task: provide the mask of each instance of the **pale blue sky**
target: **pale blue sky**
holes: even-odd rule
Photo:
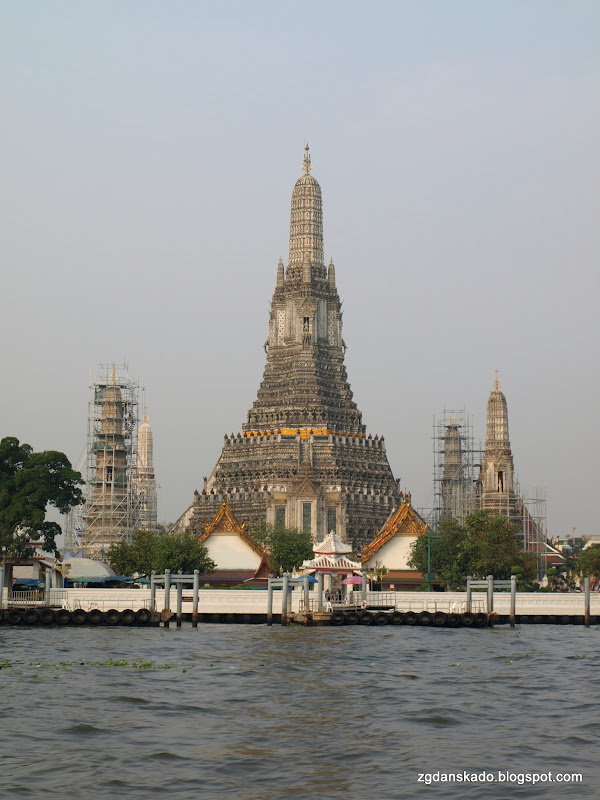
[[[550,534],[597,532],[598,376],[598,246],[600,5],[596,2],[169,2],[4,2],[0,4],[2,287],[0,298],[3,388],[0,398],[0,435],[15,435],[38,449],[62,449],[76,462],[85,441],[88,375],[101,362],[126,360],[145,386],[155,442],[161,520],[175,520],[218,458],[224,433],[240,430],[262,376],[269,304],[279,255],[287,261],[290,198],[307,138],[324,198],[325,258],[333,256],[342,300],[349,378],[369,431],[385,435],[391,467],[419,508],[431,503],[432,417],[444,408],[465,407],[473,413],[478,436],[485,438],[485,406],[497,367],[507,399],[515,466],[524,487],[546,486]]]

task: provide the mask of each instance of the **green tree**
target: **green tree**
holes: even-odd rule
[[[587,548],[582,550],[578,558],[578,562],[579,572],[582,577],[587,577],[600,578],[600,544],[594,544]]]
[[[368,569],[368,577],[371,579],[372,583],[380,583],[380,590],[383,591],[383,580],[389,569],[378,561],[372,566]]]
[[[312,537],[310,532],[301,532],[296,529],[264,524],[250,531],[249,535],[257,544],[268,552],[269,565],[275,573],[292,571],[300,567],[303,561],[314,558],[314,552],[312,546]]]
[[[118,575],[131,575],[135,573],[142,575],[149,575],[154,566],[157,535],[151,532],[142,530],[133,532],[131,543],[119,542],[112,545],[107,554],[107,561]]]
[[[129,575],[136,573],[147,576],[153,570],[162,575],[168,568],[172,573],[181,570],[184,574],[191,574],[197,568],[202,575],[214,572],[216,565],[209,557],[207,548],[199,542],[193,534],[186,532],[170,535],[159,535],[146,531],[135,531],[130,544],[122,542],[112,545],[107,554],[108,562],[118,575]]]
[[[481,579],[492,573],[496,579],[508,579],[512,573],[513,566],[522,566],[524,580],[534,580],[536,564],[534,554],[521,552],[519,542],[515,534],[517,529],[506,517],[499,515],[491,515],[485,511],[478,511],[466,517],[465,522],[468,544],[470,574]]]
[[[439,539],[431,541],[431,569],[446,585],[450,589],[462,587],[469,572],[469,564],[467,531],[454,520],[441,522],[438,531]],[[428,543],[426,534],[418,537],[411,547],[412,549],[408,565],[425,575],[427,571],[428,561]]]
[[[173,527],[174,523],[170,523],[165,522],[157,524],[157,532],[159,535],[168,534],[168,533],[171,529]]]
[[[506,579],[518,569],[523,580],[528,581],[535,579],[535,558],[533,554],[520,551],[514,528],[506,517],[492,516],[486,511],[477,511],[465,518],[464,525],[455,521],[441,522],[438,532],[439,539],[431,541],[431,569],[451,590],[465,586],[467,574],[481,579],[492,573],[496,579]],[[424,574],[427,569],[427,536],[420,536],[413,544],[410,558],[408,565]]]
[[[579,557],[586,543],[586,539],[579,537],[571,539],[569,545],[563,547],[562,552],[564,560],[564,569],[566,585],[569,590],[573,590],[576,585],[576,580],[579,575]]]
[[[21,557],[27,552],[29,542],[36,538],[43,538],[45,551],[57,553],[55,537],[62,532],[58,523],[46,521],[46,510],[49,505],[64,514],[84,500],[79,486],[83,483],[80,473],[74,470],[66,456],[59,451],[45,451],[37,453],[27,444],[21,444],[15,437],[6,437],[0,441],[0,546],[8,556]]]

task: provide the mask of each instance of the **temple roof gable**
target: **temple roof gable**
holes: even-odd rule
[[[388,542],[396,536],[418,536],[424,534],[427,529],[427,525],[421,518],[413,508],[409,499],[405,498],[398,509],[392,511],[385,523],[382,529],[373,541],[366,546],[362,554],[362,560],[364,564],[371,558]]]
[[[251,539],[245,528],[245,523],[240,523],[235,516],[226,499],[224,500],[210,523],[205,523],[205,531],[197,538],[200,543],[205,542],[211,535],[226,534],[236,534],[258,555],[262,557],[264,553],[263,549]]]

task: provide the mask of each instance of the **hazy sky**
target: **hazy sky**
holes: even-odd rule
[[[547,487],[549,534],[598,531],[599,383],[598,248],[600,5],[597,0],[560,2],[348,2],[99,2],[4,0],[0,5],[1,132],[0,243],[2,259],[0,436],[13,435],[39,449],[61,449],[76,463],[85,444],[89,374],[99,362],[124,361],[144,386],[154,437],[160,520],[173,521],[183,512],[219,457],[224,433],[239,432],[263,376],[269,305],[280,255],[287,264],[290,199],[307,139],[323,194],[326,261],[333,256],[342,301],[349,381],[369,432],[385,435],[390,465],[417,507],[432,505],[432,419],[445,408],[465,408],[473,414],[477,437],[485,439],[485,410],[496,367],[507,399],[514,462],[523,487]]]

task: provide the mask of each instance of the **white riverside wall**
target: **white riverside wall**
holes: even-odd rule
[[[52,590],[52,604],[60,604],[71,609],[80,607],[87,611],[95,607],[105,611],[112,608],[119,610],[150,607],[150,589],[72,589]],[[393,603],[400,611],[419,610],[454,612],[461,613],[466,610],[466,592],[395,592],[391,593],[367,592],[368,605],[390,607]],[[244,613],[267,614],[267,590],[199,590],[199,613]],[[516,593],[516,614],[584,615],[584,593]],[[497,591],[494,595],[494,612],[508,616],[510,609],[510,593]],[[472,611],[486,611],[487,603],[486,593],[473,592]],[[185,615],[192,612],[192,588],[183,590],[184,600],[182,610]],[[299,611],[303,592],[296,588],[292,593],[292,611]],[[591,594],[591,615],[600,615],[600,594]],[[166,606],[164,588],[156,591],[156,610],[161,611]],[[281,591],[275,590],[273,601],[273,612],[278,615],[281,611]],[[170,609],[175,613],[177,606],[177,589],[170,589]],[[311,604],[316,603],[317,595],[313,589],[310,594]]]

